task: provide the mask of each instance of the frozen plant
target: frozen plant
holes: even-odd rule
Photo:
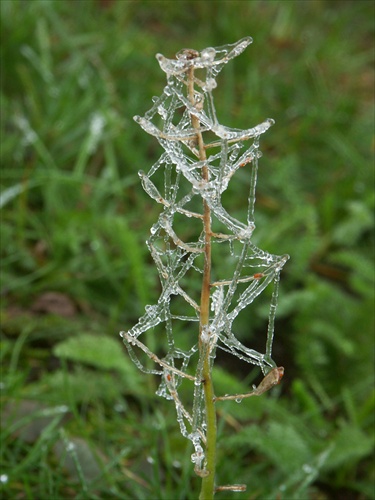
[[[156,56],[162,70],[166,73],[167,83],[161,96],[153,98],[153,107],[143,116],[133,118],[144,130],[156,138],[165,151],[147,173],[139,171],[144,191],[163,208],[158,219],[151,228],[147,244],[160,276],[161,294],[156,304],[146,306],[145,313],[135,326],[121,335],[133,361],[141,370],[162,377],[157,394],[174,402],[181,432],[194,446],[192,457],[196,474],[202,478],[201,500],[213,498],[215,491],[245,491],[246,485],[215,485],[216,445],[216,405],[225,399],[240,401],[244,398],[261,394],[278,383],[283,375],[283,368],[276,365],[271,356],[280,271],[289,257],[273,255],[252,244],[252,235],[255,228],[254,209],[259,152],[259,137],[275,122],[271,119],[245,130],[226,127],[218,122],[212,92],[216,86],[216,78],[226,63],[243,52],[252,41],[249,36],[235,43],[216,48],[207,48],[201,51],[184,49],[177,53],[176,59],[168,59],[160,54]],[[265,376],[259,385],[247,394],[219,395],[220,388],[213,388],[212,371],[218,348],[231,354],[243,361],[260,367]],[[273,287],[269,311],[269,318],[263,352],[258,352],[243,344],[236,336],[235,318],[269,286]],[[238,220],[225,209],[222,196],[233,177],[240,169],[249,187],[246,214],[243,221]],[[139,339],[149,328],[164,339],[161,353],[155,354]]]

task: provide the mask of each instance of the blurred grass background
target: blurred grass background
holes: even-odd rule
[[[370,1],[209,1],[1,0],[1,278],[2,436],[0,485],[3,499],[196,499],[200,481],[192,473],[190,445],[180,436],[173,405],[155,396],[152,381],[131,365],[117,332],[132,326],[148,304],[158,299],[158,278],[144,242],[160,209],[141,189],[137,170],[147,170],[162,152],[160,146],[133,122],[132,117],[149,109],[153,95],[160,95],[166,80],[154,56],[159,52],[171,58],[183,47],[201,48],[226,44],[251,34],[255,43],[221,72],[214,96],[221,123],[246,129],[271,116],[277,123],[262,139],[256,210],[256,244],[272,253],[292,255],[282,274],[273,356],[286,370],[285,382],[270,394],[241,403],[223,403],[219,411],[219,484],[247,483],[248,491],[241,499],[374,499],[374,267],[374,160],[374,4]],[[240,391],[254,382],[256,374],[227,360],[215,373],[222,393]],[[243,316],[247,345],[256,345],[265,335],[267,308],[255,302]],[[234,214],[243,210],[240,185],[231,202]],[[216,494],[218,498],[240,498],[228,492]]]

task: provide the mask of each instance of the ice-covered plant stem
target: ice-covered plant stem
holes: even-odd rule
[[[140,369],[161,377],[157,394],[174,402],[181,432],[194,446],[192,457],[196,474],[202,478],[200,500],[212,499],[216,491],[244,491],[247,487],[241,484],[217,486],[216,481],[216,405],[225,400],[237,400],[260,395],[280,382],[284,371],[271,357],[280,271],[289,257],[273,255],[255,246],[250,239],[255,228],[254,209],[259,152],[259,137],[274,123],[271,119],[245,130],[226,127],[218,122],[212,93],[216,86],[216,77],[227,62],[241,54],[252,41],[249,36],[236,43],[216,48],[207,48],[199,52],[192,49],[182,49],[173,60],[157,54],[160,66],[167,76],[167,83],[161,96],[153,99],[154,104],[144,116],[134,118],[145,131],[156,137],[165,152],[147,173],[139,172],[143,187],[150,197],[162,206],[162,210],[157,221],[151,228],[147,244],[158,271],[162,289],[157,304],[146,306],[145,313],[135,326],[121,335],[132,359]],[[258,386],[248,393],[216,395],[212,378],[214,362],[221,349],[243,361],[260,367],[265,376]],[[273,287],[271,296],[264,352],[258,352],[243,344],[237,337],[235,318],[269,286]],[[237,220],[224,208],[222,195],[237,176],[248,185],[247,210],[243,221]],[[153,352],[138,338],[150,328],[165,341],[158,344],[158,352]]]
[[[212,236],[211,223],[211,212],[209,204],[203,198],[203,224],[204,258],[202,283],[200,307],[199,344],[199,358],[203,359],[202,380],[205,403],[206,423],[206,447],[205,452],[206,456],[205,471],[202,478],[201,500],[213,497],[215,485],[216,449],[216,438],[217,434],[216,415],[214,392],[210,359],[210,350],[206,345],[211,339],[212,332],[209,332],[210,310],[211,256],[211,240]],[[198,117],[192,114],[191,117],[192,126],[196,132],[196,141],[198,149],[199,160],[202,161],[202,178],[203,182],[208,183],[210,178],[205,147],[202,132],[200,131],[201,125]],[[188,70],[188,94],[191,105],[196,108],[198,103],[196,99],[194,81],[194,65]]]

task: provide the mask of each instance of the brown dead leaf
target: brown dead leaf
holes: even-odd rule
[[[70,297],[63,293],[50,291],[51,292],[46,292],[38,296],[34,302],[31,307],[31,311],[35,313],[54,314],[64,317],[73,317],[77,313],[77,309],[75,304]]]

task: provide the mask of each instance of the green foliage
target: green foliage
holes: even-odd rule
[[[88,334],[82,334],[76,337],[72,337],[56,345],[53,350],[54,353],[57,357],[77,361],[91,365],[103,370],[114,369],[124,373],[134,372],[131,367],[132,365],[128,361],[115,339],[104,336],[95,336]]]
[[[372,157],[373,151],[373,4],[364,0],[339,2],[239,2],[162,2],[2,0],[1,6],[1,106],[1,179],[2,407],[2,498],[124,498],[196,499],[197,487],[191,469],[190,454],[177,429],[173,408],[158,398],[128,361],[116,332],[134,323],[147,303],[154,303],[159,287],[144,241],[157,213],[140,186],[137,173],[159,157],[158,147],[131,121],[154,95],[159,95],[164,81],[153,55],[158,52],[171,56],[182,47],[201,48],[229,43],[251,34],[255,44],[221,77],[215,97],[220,121],[243,129],[272,116],[277,123],[263,139],[257,194],[255,243],[271,252],[291,254],[281,285],[273,355],[286,370],[285,381],[268,395],[218,407],[220,436],[219,463],[222,485],[236,480],[248,484],[250,498],[373,498],[374,393],[373,388],[374,344],[374,201]],[[215,380],[222,393],[244,390],[259,380],[258,374],[224,359]],[[266,308],[255,302],[239,327],[245,344],[256,347],[264,338]],[[244,166],[227,202],[240,217],[247,170]],[[59,292],[62,302],[52,304],[42,299],[47,292]],[[217,493],[217,498],[240,498],[238,493]],[[97,465],[85,470],[85,462]]]

